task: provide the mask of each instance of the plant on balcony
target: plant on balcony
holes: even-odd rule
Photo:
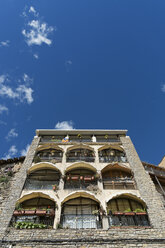
[[[67,181],[69,181],[71,178],[72,177],[68,175],[67,177]]]
[[[42,224],[38,224],[29,222],[18,222],[16,223],[15,223],[14,227],[17,229],[35,229],[35,228],[39,229],[43,229],[47,228],[47,225]]]
[[[110,136],[106,135],[104,137],[105,139],[109,139],[107,138]]]
[[[99,210],[93,210],[92,213],[93,215],[98,216],[99,214]]]
[[[79,180],[79,176],[77,175],[72,175],[71,178],[71,180],[76,180],[74,181]]]
[[[63,229],[63,227],[61,223],[57,223],[56,225],[56,229]]]
[[[37,215],[41,216],[46,215],[47,211],[45,207],[45,210],[44,208],[42,209],[36,209],[36,215]]]
[[[58,186],[59,185],[55,184],[53,186],[52,184],[52,188],[54,191],[58,190]]]
[[[130,210],[132,209],[129,208],[125,210],[124,213],[126,215],[135,215],[135,213]]]
[[[36,208],[33,208],[29,209],[25,209],[25,215],[34,215],[36,211]]]
[[[90,175],[86,176],[84,176],[84,181],[92,181],[92,176]],[[94,181],[94,176],[93,179]]]
[[[138,208],[134,210],[134,213],[136,213],[136,215],[146,215],[147,214],[145,209]]]
[[[36,155],[37,156],[35,156],[33,161],[35,162],[33,163],[37,163],[41,162],[41,161],[40,157]]]
[[[87,190],[91,191],[97,194],[97,193],[101,192],[100,191],[97,185],[90,184],[87,188]]]
[[[79,134],[76,136],[81,139],[83,137],[81,136],[83,135]]]
[[[80,180],[83,180],[84,178],[84,176],[80,176]]]

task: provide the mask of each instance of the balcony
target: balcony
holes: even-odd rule
[[[103,183],[103,188],[106,189],[111,190],[109,189],[113,190],[118,189],[123,190],[128,189],[132,190],[136,190],[136,186],[135,181],[131,178],[104,178],[102,179]]]
[[[72,214],[63,214],[61,217],[61,223],[63,227],[63,228],[80,229],[97,229],[101,228],[101,222],[97,216],[91,214],[87,214],[79,215],[81,214],[76,215]]]
[[[138,226],[149,226],[149,224],[148,217],[146,213],[133,213],[135,212],[125,213],[117,212],[113,214],[109,216],[108,215],[109,225],[111,229],[114,226],[118,226],[122,227],[123,226],[133,227]]]
[[[66,162],[82,162],[80,161],[89,162],[94,162],[95,160],[95,158],[93,150],[81,148],[79,149],[73,149],[68,151],[66,155]]]
[[[64,188],[67,189],[86,189],[91,185],[95,185],[95,186],[97,185],[97,181],[94,176],[89,175],[85,176],[75,175],[69,175],[66,177],[65,184]]]
[[[93,157],[79,156],[76,156],[72,157],[67,157],[66,162],[82,162],[80,161],[89,162],[94,162],[95,158]]]
[[[24,186],[24,190],[52,190],[54,184],[55,185],[59,185],[59,180],[57,181],[42,181],[30,179],[27,179]]]
[[[104,163],[119,162],[126,163],[127,161],[126,157],[122,156],[114,156],[116,157],[110,156],[99,156],[99,161],[100,163]]]
[[[62,161],[62,157],[58,156],[51,156],[45,157],[41,156],[39,157],[35,157],[34,160],[35,163],[44,162],[61,163]]]

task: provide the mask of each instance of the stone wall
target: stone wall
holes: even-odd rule
[[[38,248],[49,247],[51,248],[56,247],[73,248],[71,247],[84,248],[93,248],[97,247],[106,248],[112,247],[113,248],[126,248],[145,247],[152,248],[165,247],[165,231],[157,229],[138,229],[129,228],[125,229],[111,229],[107,231],[103,230],[81,230],[61,229],[55,230],[51,229],[43,230],[18,230],[12,229],[8,230],[8,234],[4,237],[2,242],[0,244],[2,248],[11,247],[20,248],[24,247],[29,248]]]
[[[29,167],[30,167],[37,147],[39,142],[39,138],[37,137],[35,137],[31,145],[26,158],[20,170],[17,174],[17,176],[14,181],[12,186],[11,191],[9,196],[4,203],[4,207],[0,216],[0,222],[1,226],[0,239],[1,240],[5,234],[5,232],[9,224],[13,214],[13,212],[15,208],[15,204],[17,200],[20,196],[26,179],[26,172]]]
[[[159,194],[156,190],[155,186],[151,179],[149,175],[145,170],[134,147],[132,143],[130,138],[128,136],[126,137],[121,137],[122,144],[124,149],[131,168],[134,174],[134,176],[137,186],[138,189],[142,198],[146,204],[147,206],[147,210],[149,217],[151,225],[155,228],[165,228],[165,211],[163,203]]]

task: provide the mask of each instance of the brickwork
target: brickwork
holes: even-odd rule
[[[97,247],[108,248],[110,247],[115,248],[115,247],[122,248],[145,247],[152,248],[165,247],[165,231],[157,229],[132,229],[120,229],[122,230],[111,229],[107,231],[103,230],[75,230],[71,229],[47,230],[15,230],[11,229],[8,234],[4,237],[1,247],[9,247],[9,245],[13,245],[11,247],[19,248],[24,247],[28,248],[53,247],[59,247],[70,248],[74,247],[81,248],[93,248]]]
[[[12,217],[15,206],[16,200],[19,199],[20,196],[26,179],[26,172],[29,167],[30,167],[37,147],[39,142],[39,138],[37,137],[35,137],[31,145],[26,158],[20,170],[17,174],[17,176],[14,182],[13,183],[10,194],[8,198],[4,203],[4,207],[2,212],[0,216],[1,231],[0,234],[0,240],[2,239],[9,224]]]
[[[149,175],[145,170],[134,147],[130,138],[128,137],[121,137],[121,141],[127,156],[127,158],[134,174],[134,176],[137,186],[138,189],[142,198],[145,202],[148,208],[147,209],[151,225],[155,228],[165,228],[165,210],[160,196],[158,192],[156,191],[155,186],[151,179]]]

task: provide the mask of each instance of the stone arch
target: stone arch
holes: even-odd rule
[[[117,163],[113,164],[109,163],[111,164],[107,164],[102,168],[101,173],[102,173],[108,170],[118,169],[119,170],[124,170],[130,172],[131,172],[131,168],[130,168],[126,165],[121,163],[119,164]]]
[[[93,200],[99,203],[101,207],[101,203],[99,199],[97,198],[96,197],[93,193],[84,191],[75,191],[77,192],[73,192],[69,194],[64,198],[63,199],[61,202],[61,205],[69,200],[74,199],[80,197],[88,198]]]
[[[56,203],[55,199],[52,198],[47,194],[40,192],[32,192],[34,193],[27,194],[18,199],[16,203],[21,203],[27,200],[28,200],[39,197],[48,199],[52,201],[56,204]]]
[[[90,150],[94,152],[94,150],[91,146],[87,145],[81,144],[79,145],[74,145],[69,147],[66,152],[76,149],[86,149]]]
[[[50,162],[40,162],[35,164],[31,167],[30,167],[27,173],[29,174],[37,170],[48,169],[56,170],[61,173],[60,169],[54,164]]]
[[[37,151],[37,152],[46,150],[51,149],[59,150],[60,151],[64,152],[64,150],[62,148],[55,144],[48,144],[50,145],[46,144],[44,145],[42,145],[38,147],[36,151]]]
[[[115,145],[103,145],[105,146],[101,146],[98,150],[99,151],[101,151],[105,149],[112,149],[117,150],[123,152],[124,150],[121,146],[117,145],[119,146]]]
[[[121,198],[125,198],[134,200],[141,203],[146,209],[147,206],[144,200],[139,196],[135,193],[131,193],[133,192],[129,193],[121,193],[123,194],[119,193],[116,193],[110,196],[111,197],[107,199],[106,202],[107,203],[114,199]]]
[[[92,165],[88,163],[82,162],[76,162],[78,163],[74,163],[70,165],[66,168],[65,172],[68,172],[74,169],[81,168],[92,170],[94,172],[96,172],[96,168]]]

